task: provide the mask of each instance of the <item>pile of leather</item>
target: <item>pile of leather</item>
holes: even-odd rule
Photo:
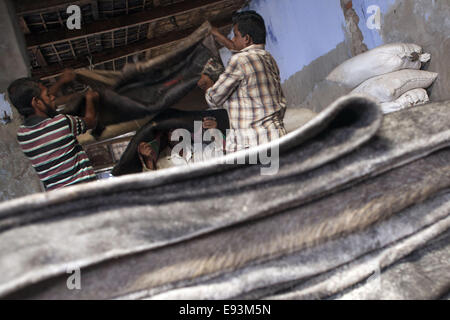
[[[206,162],[154,172],[130,175],[30,196],[0,204],[0,296],[4,298],[63,299],[328,299],[350,298],[373,299],[436,299],[448,297],[450,286],[450,102],[432,103],[383,116],[377,103],[361,96],[345,96],[332,104],[305,125],[277,141],[233,154]],[[247,160],[269,150],[274,154],[279,146],[278,174],[260,174],[269,164],[250,164]],[[69,290],[67,284],[72,270],[80,268],[81,290]]]

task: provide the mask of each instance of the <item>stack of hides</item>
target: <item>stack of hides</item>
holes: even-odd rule
[[[273,146],[279,141],[225,156],[236,165],[225,165],[221,159],[150,173],[137,174],[26,197],[0,204],[0,297],[7,298],[51,299],[310,299],[343,298],[379,299],[388,298],[411,299],[433,299],[449,297],[450,283],[450,102],[432,103],[383,116],[378,103],[362,96],[345,96],[332,104],[305,125],[280,139],[279,172],[275,175],[261,175],[262,165],[236,164]],[[81,268],[81,290],[67,290],[68,271]]]

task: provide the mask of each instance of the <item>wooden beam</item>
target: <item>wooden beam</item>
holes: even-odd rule
[[[19,16],[18,18],[19,20],[19,24],[22,29],[24,34],[26,35],[31,33],[25,20],[23,16]]]
[[[62,64],[62,60],[58,51],[55,46],[55,45],[52,44],[52,48],[55,53],[60,65]]]
[[[42,22],[43,28],[44,26],[45,31],[49,31],[48,30],[45,19],[43,18],[43,14],[41,13],[39,14]]]
[[[149,39],[153,38],[154,32],[155,31],[158,24],[158,22],[152,22],[154,23],[149,23],[147,33],[147,39]]]
[[[152,22],[172,17],[172,16],[186,13],[200,8],[217,4],[229,0],[191,0],[164,7],[158,7],[154,9],[109,19],[105,21],[97,21],[90,24],[82,26],[82,30],[68,30],[64,28],[55,31],[51,31],[37,35],[27,35],[26,38],[27,47],[30,48],[48,45],[54,43],[82,38],[88,35],[114,31],[126,27],[130,27]]]
[[[61,27],[64,27],[64,23],[60,13],[60,11],[57,12],[58,19],[60,23]]]
[[[99,19],[98,2],[97,0],[92,0],[91,2],[91,6],[93,18],[94,20],[98,20]]]
[[[146,50],[145,55],[145,56],[147,60],[151,58],[152,56],[152,50],[150,49],[148,50]]]
[[[191,29],[182,30],[168,33],[158,38],[147,39],[138,43],[105,51],[92,55],[92,64],[95,65],[112,61],[135,54],[170,44],[171,43],[176,42],[185,38],[194,32],[197,28],[189,28]],[[64,68],[78,69],[88,67],[89,63],[87,56],[79,59],[50,64],[46,67],[33,70],[32,73],[33,78],[42,79],[53,77],[61,73]],[[220,29],[225,28],[229,28],[231,25],[231,16],[230,18],[218,21],[213,21],[212,24]]]
[[[34,54],[39,65],[39,66],[44,67],[48,66],[48,64],[43,55],[40,49],[39,48],[36,48],[32,49],[33,54]]]
[[[77,55],[76,55],[73,44],[71,44],[73,43],[69,41],[69,44],[71,52],[74,57],[75,59]],[[86,40],[87,43],[87,38],[85,38]],[[88,50],[89,52],[89,47]]]

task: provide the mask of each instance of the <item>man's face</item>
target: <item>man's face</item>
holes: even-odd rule
[[[234,36],[232,40],[237,50],[241,50],[245,48],[250,45],[249,42],[249,37],[247,34],[244,38],[238,29],[238,25],[236,24],[233,26]]]
[[[40,99],[43,106],[44,106],[44,110],[41,110],[51,117],[57,114],[56,111],[55,97],[54,96],[49,94],[48,90],[44,85],[40,84],[39,85],[41,92]]]

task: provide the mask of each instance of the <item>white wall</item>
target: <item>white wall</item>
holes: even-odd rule
[[[42,191],[42,186],[35,172],[19,147],[16,136],[17,129],[20,124],[20,117],[15,109],[12,116],[13,122],[6,124],[0,122],[0,201],[7,200]],[[29,75],[29,66],[26,55],[25,42],[15,19],[15,13],[9,0],[0,0],[0,93],[5,93],[7,88],[12,81],[21,77],[25,77]],[[0,102],[1,117],[3,117],[3,110],[12,111],[5,102]]]

